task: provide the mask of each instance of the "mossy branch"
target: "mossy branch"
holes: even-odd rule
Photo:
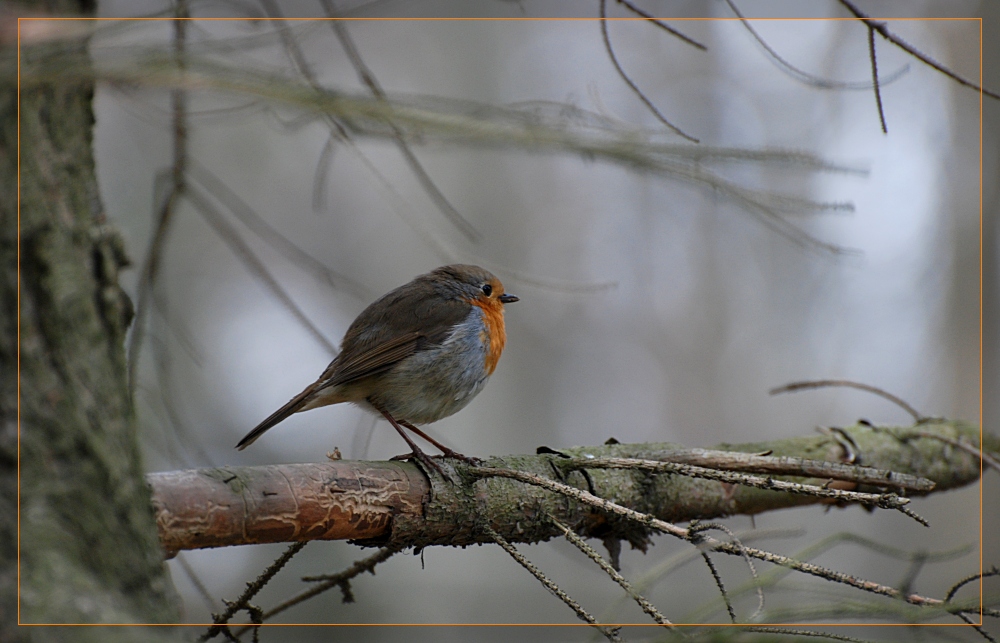
[[[486,523],[511,542],[532,543],[563,535],[546,517],[550,515],[586,537],[623,539],[643,548],[650,534],[646,526],[617,518],[558,493],[512,479],[484,476],[460,462],[448,460],[442,465],[455,468],[454,485],[412,463],[347,461],[246,467],[227,467],[148,474],[162,544],[166,551],[256,543],[343,539],[396,548],[490,543],[481,527]],[[637,468],[581,468],[581,462],[593,458],[630,458],[648,461],[691,461],[693,451],[662,443],[569,448],[559,453],[491,458],[482,464],[490,470],[506,469],[551,479],[671,523],[739,514],[754,514],[813,503],[847,504],[847,496],[827,497],[789,493],[728,482]],[[979,479],[981,463],[976,457],[941,440],[926,437],[927,433],[978,444],[980,439],[978,427],[959,422],[938,421],[913,427],[877,427],[861,424],[832,433],[760,443],[718,446],[718,450],[832,462],[843,468],[844,440],[850,439],[852,455],[867,467],[898,474],[884,485],[853,481],[847,472],[825,478],[783,476],[779,479],[867,494],[883,494],[910,480],[907,495],[924,495],[967,485]],[[1000,452],[1000,439],[987,433],[983,438],[985,452]]]

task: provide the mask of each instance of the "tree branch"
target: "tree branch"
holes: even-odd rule
[[[567,448],[563,453],[491,458],[478,470],[447,459],[441,466],[454,468],[456,484],[449,484],[433,471],[430,476],[413,463],[348,461],[250,467],[224,467],[148,474],[161,541],[166,551],[255,543],[350,539],[369,545],[422,548],[431,545],[465,545],[487,542],[481,529],[484,520],[511,542],[531,543],[563,535],[545,517],[547,513],[585,537],[624,539],[641,548],[649,541],[646,527],[622,520],[546,489],[499,477],[482,478],[485,471],[513,470],[580,489],[672,523],[739,514],[751,514],[814,503],[844,503],[843,497],[826,499],[636,468],[578,470],[580,459],[631,458],[647,460],[691,459],[691,450],[680,451],[670,443]],[[933,480],[935,492],[970,484],[979,478],[980,459],[937,440],[913,440],[910,427],[882,428],[861,424],[841,430],[853,439],[855,455],[869,466]],[[755,454],[770,452],[779,458],[803,458],[837,462],[845,456],[841,442],[829,434],[752,444],[723,445],[718,449]],[[921,430],[952,439],[977,440],[979,428],[955,421],[921,425]],[[879,494],[896,484],[876,485],[841,480],[838,488]],[[988,451],[1000,451],[1000,438],[986,434],[983,446]],[[804,476],[794,480],[823,486],[829,479]],[[927,483],[919,483],[911,495],[927,495]],[[565,455],[575,458],[568,469]]]

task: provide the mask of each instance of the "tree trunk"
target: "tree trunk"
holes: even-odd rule
[[[119,240],[104,224],[95,176],[92,146],[92,84],[34,86],[20,94],[20,192],[17,185],[18,134],[17,97],[13,78],[3,78],[4,89],[0,104],[0,176],[0,255],[3,259],[0,314],[3,341],[0,351],[0,484],[4,485],[0,497],[0,638],[4,640],[124,640],[157,638],[157,632],[138,628],[18,628],[17,623],[177,622],[177,602],[165,569],[142,472],[135,420],[129,397],[123,341],[132,307],[117,285],[117,270],[127,262]],[[62,15],[84,15],[94,9],[86,2],[55,7]],[[87,57],[86,41],[56,44],[78,57]],[[33,52],[22,42],[22,61]],[[19,541],[15,516],[20,517]]]

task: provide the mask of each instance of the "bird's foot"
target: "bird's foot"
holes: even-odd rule
[[[461,460],[473,467],[477,467],[482,464],[482,460],[478,458],[465,455],[447,448],[443,450],[443,457]]]
[[[404,461],[417,460],[427,467],[436,471],[449,482],[454,482],[451,477],[441,466],[438,462],[421,450],[416,450],[410,453],[390,457],[390,461]]]

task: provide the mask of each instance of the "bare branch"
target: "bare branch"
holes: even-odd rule
[[[903,490],[926,492],[933,490],[935,484],[931,480],[891,471],[841,463],[729,451],[701,449],[687,449],[661,454],[656,462],[669,462],[744,473],[763,473],[779,475],[805,475],[820,479],[848,481],[863,484],[897,488]],[[591,459],[583,458],[559,462],[561,466],[574,467],[601,466]]]
[[[493,529],[487,525],[482,525],[483,532],[499,545],[516,561],[542,583],[545,588],[571,608],[581,620],[593,626],[605,636],[609,641],[616,642],[621,641],[615,629],[599,625],[594,617],[585,610],[577,602],[546,576],[533,564],[499,534]]]
[[[328,267],[322,262],[306,252],[270,224],[261,216],[241,197],[209,169],[192,160],[190,164],[189,174],[218,200],[242,223],[264,241],[302,270],[312,275],[319,281],[324,282],[333,288],[342,289],[359,298],[371,298],[375,295],[371,290],[347,276]]]
[[[865,493],[778,480],[731,471],[724,471],[677,463],[625,458],[595,458],[594,460],[578,459],[571,463],[576,468],[634,469],[646,471],[672,473],[718,481],[732,484],[747,485],[755,488],[801,494],[847,502],[856,502],[863,505],[891,509],[901,510],[911,500],[892,494],[881,494]]]
[[[337,574],[303,578],[304,581],[323,581],[318,584],[280,603],[274,607],[261,614],[261,621],[266,621],[278,614],[296,605],[336,587],[340,587],[344,595],[344,603],[353,602],[353,596],[350,591],[350,581],[364,572],[375,573],[374,567],[387,560],[400,550],[385,546],[372,555],[357,561],[345,570]],[[250,628],[248,627],[236,631],[235,636],[240,637]]]
[[[875,30],[869,25],[868,34],[868,46],[872,72],[873,86],[881,127],[884,134],[887,134],[887,129],[881,96],[877,65],[876,52],[874,36]]]
[[[707,51],[707,47],[703,44],[697,41],[646,12],[627,0],[617,0],[617,2],[625,7],[633,13],[646,19],[653,24],[659,27],[671,35],[694,47],[703,51]]]
[[[192,186],[188,184],[185,196],[191,201],[222,240],[233,252],[250,273],[278,298],[285,307],[313,337],[332,357],[340,351],[314,324],[262,262],[243,240],[236,231],[215,208],[209,199]]]
[[[306,542],[298,542],[289,546],[286,551],[262,572],[260,576],[252,582],[248,582],[245,590],[237,600],[227,604],[227,609],[221,614],[213,615],[214,625],[198,639],[202,641],[206,641],[224,631],[228,632],[227,623],[239,610],[248,609],[250,600],[275,576],[285,564],[307,544]]]
[[[249,95],[310,111],[338,123],[350,134],[379,138],[394,138],[400,130],[408,142],[417,141],[574,154],[628,167],[632,171],[680,180],[713,190],[794,243],[836,255],[851,254],[848,249],[816,239],[788,219],[789,212],[807,214],[854,209],[849,203],[823,203],[746,188],[709,169],[703,161],[742,158],[759,162],[797,163],[804,169],[815,171],[857,171],[852,168],[839,168],[814,157],[811,163],[801,161],[809,155],[769,149],[742,155],[719,149],[719,155],[705,155],[698,147],[663,144],[661,131],[619,126],[581,126],[563,117],[548,119],[538,113],[470,102],[425,97],[397,98],[388,101],[327,90],[257,70],[238,69],[203,59],[188,59],[186,70],[179,70],[173,61],[139,47],[125,64],[110,60],[98,68],[96,77],[107,81],[154,86],[198,88]],[[50,82],[72,83],[95,77],[94,70],[73,66],[74,62],[56,58],[41,58],[22,72],[22,85]],[[408,216],[406,203],[356,146],[349,147],[397,201],[394,210],[437,254],[447,259],[454,254]]]
[[[621,78],[661,123],[665,125],[671,130],[691,142],[698,143],[698,139],[688,134],[672,123],[666,118],[628,75],[619,62],[610,41],[608,30],[606,11],[606,0],[599,0],[600,12],[600,26],[605,48],[613,65]]]
[[[394,139],[403,157],[421,186],[438,208],[470,241],[477,242],[481,240],[481,236],[471,223],[455,208],[437,186],[408,144],[401,131],[394,127],[395,133]],[[373,73],[364,62],[344,23],[333,18],[330,22],[343,48],[361,80],[378,100],[386,100],[386,96]],[[336,13],[331,0],[321,0],[328,17],[334,18]]]
[[[737,545],[701,535],[641,512],[636,511],[586,492],[537,475],[515,470],[481,467],[469,469],[470,473],[485,477],[495,476],[509,478],[532,485],[538,486],[670,535],[704,546],[712,550],[738,556],[745,555],[831,581],[841,583],[870,593],[899,599],[918,606],[942,606],[944,601],[915,594],[903,594],[898,589],[817,565],[800,561],[767,551]]]
[[[760,626],[752,626],[744,628],[746,631],[751,632],[803,637],[818,638],[849,643],[870,643],[870,640],[844,635],[826,632],[776,627]]]
[[[718,571],[707,552],[702,551],[701,556],[709,569],[715,583],[724,601],[732,623],[737,623],[737,618],[728,593],[725,588],[724,584]]]
[[[738,8],[733,0],[725,0],[733,13],[740,19],[741,23],[781,70],[797,81],[816,88],[823,89],[848,90],[868,90],[871,86],[871,82],[847,82],[828,80],[806,72],[794,66],[786,60],[764,40]],[[893,82],[904,75],[909,69],[909,65],[906,65],[899,70],[880,80],[882,85]]]
[[[924,63],[949,77],[960,84],[981,92],[985,95],[1000,100],[1000,94],[983,88],[979,85],[962,77],[936,61],[889,31],[884,22],[875,21],[861,11],[849,0],[838,0],[842,5],[870,29],[878,32],[882,37]]]
[[[554,518],[549,516],[557,528],[563,532],[565,538],[593,561],[620,586],[629,596],[635,600],[642,610],[653,618],[657,623],[673,627],[672,623],[654,606],[644,597],[636,592],[628,581],[617,571],[594,549],[570,529]]]
[[[828,387],[841,387],[854,388],[878,395],[898,405],[912,416],[918,423],[927,419],[904,400],[884,390],[874,386],[849,380],[816,380],[814,381],[803,381],[787,384],[770,390],[769,394],[774,395],[808,389]]]
[[[136,312],[128,350],[128,381],[130,397],[134,399],[137,380],[137,368],[148,317],[150,305],[163,256],[169,231],[179,199],[186,189],[185,180],[188,155],[187,144],[187,109],[186,88],[176,88],[171,93],[173,136],[173,160],[171,172],[172,179],[168,194],[160,206],[153,234],[150,239],[145,261],[139,279]],[[173,20],[174,34],[174,61],[182,72],[185,68],[186,35],[188,20]],[[187,3],[183,2],[177,6],[178,17],[187,17]]]
[[[994,566],[985,572],[973,574],[955,583],[949,590],[945,599],[947,601],[951,601],[960,589],[964,586],[972,582],[989,577],[1000,576],[1000,569]]]
[[[730,542],[738,547],[742,548],[743,544],[738,536],[730,529],[724,525],[717,523],[703,523],[696,521],[690,524],[691,533],[701,533],[710,530],[718,530],[723,532],[730,538]],[[745,553],[743,557],[749,570],[753,583],[757,588],[758,606],[754,613],[749,620],[754,621],[764,609],[765,599],[763,588],[759,581],[759,577],[753,562]],[[731,616],[734,623],[736,621],[728,596],[722,586],[721,581],[717,580],[717,584],[723,593]],[[713,567],[706,554],[704,557],[709,566]]]
[[[166,551],[240,544],[322,539],[391,539],[397,545],[422,547],[434,544],[464,545],[481,542],[466,518],[489,510],[492,526],[513,542],[535,542],[561,535],[548,522],[525,520],[523,506],[532,502],[581,534],[590,529],[606,529],[599,537],[610,535],[637,543],[643,543],[648,533],[632,525],[611,526],[594,523],[592,512],[545,492],[498,480],[477,483],[485,486],[474,494],[488,505],[477,504],[466,492],[466,485],[494,470],[508,476],[552,476],[553,469],[566,472],[565,479],[586,487],[584,476],[563,466],[565,458],[549,455],[496,457],[481,468],[470,468],[455,460],[440,460],[442,467],[454,468],[462,485],[445,484],[437,474],[429,476],[412,463],[347,461],[251,467],[227,467],[148,474],[161,540]],[[640,470],[590,468],[588,475],[595,494],[613,493],[624,506],[657,506],[660,519],[676,521],[740,514],[750,514],[824,501],[817,497],[786,494],[739,485],[734,488],[714,480],[662,475]],[[859,455],[875,466],[905,470],[935,482],[935,493],[968,484],[979,478],[981,461],[969,454],[932,440],[905,441],[912,428],[878,429],[860,425],[843,429],[856,442]],[[844,455],[839,443],[827,434],[725,448],[755,452],[771,449],[780,454],[822,456],[837,461]],[[614,445],[564,449],[571,458],[594,460],[640,456],[649,459],[668,457],[679,450],[672,444]],[[920,427],[953,438],[978,439],[976,426],[943,423]],[[1000,446],[998,439],[988,433],[983,437],[989,449]]]
[[[473,226],[456,210],[436,185],[412,151],[402,133],[398,132],[395,140],[406,162],[422,187],[441,212],[471,241],[478,241],[480,236]],[[372,92],[377,99],[385,100],[385,95],[374,76],[364,63],[341,21],[335,19],[330,21],[350,60],[362,81]],[[298,43],[293,37],[285,21],[279,21],[279,34],[286,49],[301,76],[317,91],[323,90]],[[351,143],[342,124],[328,116],[326,119],[331,128],[331,136]],[[269,16],[279,18],[283,15],[280,8],[274,0],[261,0]],[[317,177],[331,148],[332,137],[324,148],[317,172]],[[329,18],[337,16],[331,2],[322,2]],[[322,183],[318,181],[314,194],[314,205],[320,202]],[[390,121],[390,127],[394,127]]]

